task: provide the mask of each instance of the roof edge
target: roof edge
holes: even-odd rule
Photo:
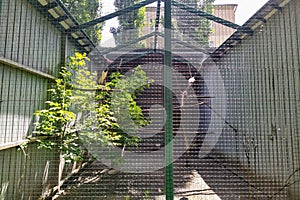
[[[79,50],[83,52],[89,52],[96,46],[91,40],[89,36],[82,30],[75,32],[77,33],[67,34],[67,31],[67,30],[72,27],[78,26],[79,24],[72,14],[70,12],[64,5],[60,0],[28,0],[29,4],[30,3],[43,15],[57,28],[63,33],[64,33],[68,35],[68,36],[78,49]]]
[[[259,10],[242,25],[241,29],[239,29],[233,33],[230,37],[219,46],[211,55],[214,59],[218,59],[228,52],[229,50],[233,48],[237,45],[244,39],[253,34],[253,32],[263,25],[263,24],[267,23],[267,20],[273,16],[277,12],[282,10],[291,0],[270,0],[264,4]],[[248,31],[249,32],[245,32],[245,30],[252,30],[252,33]]]

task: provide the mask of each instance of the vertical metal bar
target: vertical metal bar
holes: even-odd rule
[[[47,54],[47,50],[48,51],[50,50],[46,48],[48,47],[45,47],[45,42],[50,39],[46,36],[45,36],[48,32],[46,24],[48,19],[42,18],[40,29],[41,29],[40,35],[41,41],[39,42],[40,50],[41,53],[39,57],[38,62],[40,66],[39,70],[43,72],[46,72],[47,70],[47,66],[45,64]]]
[[[11,50],[10,55],[10,59],[13,60],[17,61],[17,57],[16,52],[19,44],[18,43],[18,32],[17,30],[20,25],[18,20],[19,16],[18,15],[20,14],[18,9],[19,1],[18,3],[15,1],[13,14],[13,20],[12,24],[9,25],[12,29],[10,41],[11,42],[11,46],[10,48]],[[14,0],[10,0],[12,1]]]
[[[31,59],[31,65],[34,69],[39,70],[38,68],[38,64],[37,62],[38,56],[37,54],[39,50],[39,45],[38,43],[39,39],[39,34],[40,30],[39,29],[41,17],[40,16],[38,13],[38,11],[33,11],[34,14],[32,19],[34,20],[31,27],[33,32],[32,34],[33,36],[31,38],[32,46],[30,47],[31,51],[32,54],[29,54],[29,57],[33,57]]]
[[[65,66],[66,62],[66,58],[68,55],[67,42],[68,38],[66,34],[63,33],[61,36],[61,42],[60,53],[61,59],[60,57],[61,61],[61,66]]]
[[[2,37],[0,41],[0,55],[4,57],[5,53],[6,43],[6,36],[7,30],[6,32],[7,22],[7,17],[1,17],[2,16],[4,16],[8,9],[9,2],[3,2],[3,0],[0,1],[0,35],[2,36]]]
[[[39,70],[37,71],[42,71],[41,61],[43,52],[43,41],[42,41],[44,29],[43,28],[43,16],[38,13],[38,18],[39,16],[38,22],[36,28],[37,34],[35,39],[36,49],[35,53],[36,57],[34,61],[35,61],[35,69]]]
[[[18,33],[19,38],[18,43],[19,43],[17,53],[17,61],[22,64],[25,64],[23,63],[24,59],[24,56],[23,51],[24,53],[24,48],[26,32],[26,28],[27,28],[26,24],[28,20],[27,17],[26,1],[22,0],[19,4],[20,4],[20,9],[19,22]]]
[[[7,12],[7,14],[5,27],[4,31],[5,29],[5,36],[3,37],[4,41],[3,56],[4,57],[8,58],[6,57],[8,57],[7,54],[8,53],[7,48],[8,43],[9,31],[8,32],[9,24],[9,16]],[[10,10],[11,2],[5,2],[5,8],[6,6],[8,13]],[[4,20],[3,21],[4,23]],[[4,24],[3,25],[4,27]]]
[[[165,19],[164,24],[165,28],[164,47],[165,45],[164,64],[164,82],[165,86],[164,93],[164,104],[166,112],[165,137],[165,184],[166,200],[174,200],[174,186],[173,173],[174,175],[173,168],[173,145],[172,141],[173,137],[172,128],[172,89],[172,54],[171,49],[172,51],[171,44],[171,0],[165,0],[165,4],[164,15]]]
[[[2,8],[2,0],[0,0],[0,18],[1,20]]]
[[[27,14],[28,22],[28,31],[27,29],[28,35],[25,36],[29,38],[26,39],[26,44],[25,48],[27,52],[26,51],[27,59],[25,63],[24,61],[24,65],[29,65],[27,66],[32,67],[33,65],[33,60],[32,55],[33,57],[34,39],[34,33],[35,16],[36,16],[35,12],[32,11],[32,8],[28,7],[28,16]]]
[[[159,30],[160,12],[161,14],[161,0],[158,0],[157,3],[156,19],[155,25],[155,29],[154,44],[154,51],[156,51],[157,50],[158,34],[157,34]]]
[[[51,75],[55,75],[55,69],[56,65],[55,67],[54,56],[54,47],[53,49],[55,42],[54,44],[55,40],[54,37],[55,37],[53,28],[50,25],[49,29],[52,31],[49,31],[49,36],[50,40],[48,41],[48,45],[49,51],[47,65],[49,68],[49,72]]]
[[[30,4],[26,3],[25,13],[24,28],[25,26],[24,30],[23,44],[22,55],[22,60],[20,60],[21,63],[26,66],[29,66],[29,60],[28,58],[30,54],[29,53],[30,40],[31,28],[32,21],[31,18],[32,15],[30,11]]]

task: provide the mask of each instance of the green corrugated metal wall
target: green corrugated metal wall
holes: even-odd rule
[[[252,189],[253,197],[260,197],[260,194],[274,194],[282,189],[279,195],[272,197],[280,199],[292,199],[298,199],[300,188],[299,182],[300,150],[299,140],[300,136],[300,101],[299,44],[300,0],[293,0],[282,11],[275,14],[264,24],[254,32],[254,35],[242,40],[240,44],[228,51],[219,61],[218,65],[223,75],[227,96],[227,115],[226,119],[236,130],[228,126],[224,130],[217,147],[220,157],[228,162],[228,167],[251,183],[256,189]]]
[[[9,1],[5,0],[2,3],[2,15],[7,17],[1,17],[1,26],[0,33],[1,37],[0,44],[0,56],[7,58],[40,71],[53,75],[57,75],[57,68],[61,60],[60,56],[61,38],[60,32],[40,13],[30,4],[25,0],[13,0]]]
[[[26,0],[1,0],[2,7],[0,6],[1,13],[0,24],[0,129],[0,191],[8,184],[5,194],[7,199],[37,199],[46,189],[57,185],[59,155],[54,152],[47,152],[46,150],[38,149],[36,144],[29,144],[25,152],[19,150],[16,144],[25,139],[30,132],[30,126],[33,121],[33,113],[44,105],[47,95],[47,89],[51,81],[51,77],[58,75],[59,65],[61,61],[62,51],[66,47],[62,47],[62,33],[30,3]],[[70,55],[76,46],[67,40],[66,55]]]

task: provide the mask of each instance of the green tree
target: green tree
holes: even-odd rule
[[[125,29],[133,29],[138,28],[144,25],[144,13],[145,8],[141,8],[141,9],[133,11],[129,13],[122,15],[118,17],[120,23],[123,27]],[[140,0],[115,0],[114,4],[118,11],[119,10],[120,10],[133,5],[140,2],[138,1]]]
[[[209,36],[212,30],[211,29],[211,21],[201,17],[188,13],[188,12],[178,8],[174,8],[174,17],[177,21],[176,26],[177,31],[181,32],[182,34],[190,37],[193,41],[197,41],[202,47],[207,47],[208,45],[209,40]],[[203,11],[207,13],[212,14],[213,12],[213,4],[215,0],[182,0],[180,2],[190,7],[192,7]]]
[[[119,44],[130,41],[130,40],[135,39],[141,35],[141,32],[145,24],[145,18],[146,8],[144,7],[137,10],[135,10],[129,13],[124,14],[118,17],[119,22],[122,27],[123,31],[122,32],[115,35],[116,43]],[[114,4],[117,10],[120,10],[133,5],[140,2],[140,0],[114,0]]]
[[[63,67],[60,73],[60,78],[56,79],[55,84],[49,90],[49,95],[50,99],[46,102],[48,108],[36,111],[37,118],[35,133],[41,147],[58,150],[66,160],[71,161],[81,160],[83,155],[86,151],[81,144],[82,139],[86,143],[100,144],[106,146],[111,146],[116,145],[121,147],[134,145],[138,145],[139,139],[135,133],[140,127],[147,125],[150,121],[143,116],[142,109],[135,103],[136,93],[141,91],[150,84],[151,80],[147,78],[146,74],[138,67],[130,76],[126,77],[118,72],[112,73],[108,82],[104,85],[97,85],[97,72],[90,72],[85,64],[88,59],[85,54],[75,53],[75,57],[70,57],[67,66]],[[134,122],[130,127],[126,127],[129,123],[118,123],[127,120],[128,116]],[[124,110],[129,112],[129,116],[124,114]]]
[[[198,25],[195,29],[196,35],[196,37],[200,44],[204,46],[205,47],[207,47],[209,43],[209,37],[212,31],[211,26],[212,21],[209,20],[202,17],[202,19],[200,16]],[[200,1],[198,0],[197,8],[204,11],[205,12],[211,14],[213,13],[213,4],[215,0],[204,0]],[[201,2],[203,3],[198,3]]]
[[[83,23],[87,22],[94,19],[101,17],[101,13],[102,5],[100,0],[61,0],[62,2],[67,8],[70,12],[80,24]],[[103,25],[102,23],[101,23],[91,27],[84,30],[94,43],[98,44],[101,40],[101,32]]]

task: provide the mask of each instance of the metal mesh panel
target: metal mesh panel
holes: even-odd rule
[[[0,184],[0,199],[192,199],[222,200],[231,199],[299,199],[300,163],[299,156],[300,124],[299,119],[300,99],[299,86],[300,82],[299,59],[299,22],[300,0],[270,0],[242,26],[235,24],[235,13],[239,5],[231,4],[213,5],[211,1],[189,0],[167,1],[111,1],[111,7],[105,6],[100,18],[77,22],[81,15],[72,9],[68,10],[60,0],[2,0],[0,4]],[[97,71],[98,84],[103,85],[113,80],[111,75],[117,72],[123,75],[121,79],[134,78],[133,74],[140,68],[151,82],[140,91],[140,84],[133,92],[136,103],[149,123],[135,130],[134,122],[126,109],[119,111],[122,107],[113,107],[112,115],[122,128],[122,133],[139,138],[138,142],[131,144],[118,144],[105,149],[96,137],[88,141],[79,135],[78,145],[86,151],[81,162],[67,163],[57,149],[38,148],[38,140],[44,140],[36,136],[35,111],[47,107],[46,101],[50,98],[47,91],[59,76],[60,66],[66,65],[66,58],[75,52],[86,52],[90,60],[87,64],[90,71]],[[117,85],[106,93],[116,102],[121,99],[123,85]],[[95,25],[104,23],[101,42],[94,34]],[[97,94],[93,88],[88,88],[86,94]],[[104,103],[95,99],[89,104]],[[171,9],[164,9],[171,4]]]

